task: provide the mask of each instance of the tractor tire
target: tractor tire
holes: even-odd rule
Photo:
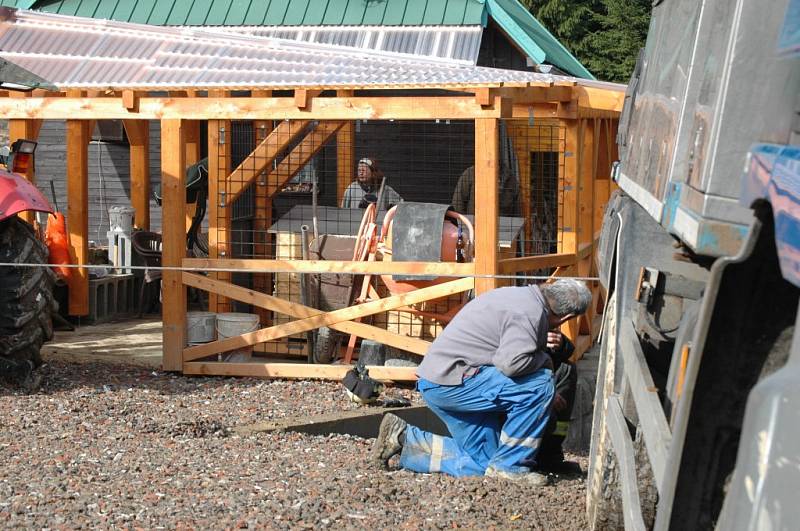
[[[31,376],[31,371],[41,364],[40,349],[43,343],[51,339],[53,335],[52,313],[58,310],[53,294],[53,288],[56,277],[49,267],[0,266],[0,362],[0,375],[19,385],[25,385]],[[27,223],[16,216],[0,221],[0,262],[16,264],[46,264],[48,260],[48,251],[45,245],[37,239],[34,229]]]

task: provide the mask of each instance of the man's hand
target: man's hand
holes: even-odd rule
[[[549,331],[547,337],[547,348],[554,350],[556,350],[560,348],[563,342],[563,337],[561,332],[555,332]]]
[[[567,407],[567,402],[559,393],[555,393],[553,401],[553,407],[556,412],[560,412],[564,411]]]

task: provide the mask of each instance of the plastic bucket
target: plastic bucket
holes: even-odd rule
[[[110,227],[110,231],[115,232],[121,232],[128,235],[131,235],[133,226],[133,220],[135,212],[135,209],[129,206],[113,206],[108,209]]]
[[[248,313],[229,312],[231,313],[218,313],[216,319],[216,331],[220,340],[252,332],[259,328],[259,315]],[[249,361],[251,358],[253,346],[242,347],[242,348],[226,352],[222,357],[223,361],[230,361],[234,362]]]
[[[215,340],[216,336],[216,313],[212,312],[198,311],[192,311],[187,313],[187,341],[189,345],[193,345],[211,342]]]

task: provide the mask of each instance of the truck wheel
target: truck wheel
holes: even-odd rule
[[[43,343],[51,339],[53,334],[51,312],[58,310],[53,294],[55,274],[47,267],[1,266],[0,271],[0,353],[4,375],[15,383],[25,385],[33,369],[41,364],[40,349]],[[0,262],[19,264],[47,264],[48,252],[46,246],[38,240],[32,227],[16,215],[0,222]]]

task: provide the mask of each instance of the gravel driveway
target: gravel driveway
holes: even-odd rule
[[[106,362],[79,362],[48,359],[44,368],[45,383],[38,393],[27,397],[0,385],[0,461],[0,525],[4,528],[257,528],[292,529],[315,528],[464,528],[584,529],[584,477],[559,478],[553,488],[536,489],[485,478],[456,479],[440,475],[417,475],[403,471],[381,472],[369,467],[367,457],[372,441],[343,435],[312,436],[295,433],[259,433],[239,437],[230,428],[292,416],[299,417],[359,408],[348,401],[339,383],[325,382],[180,377],[143,367]],[[390,389],[387,394],[419,401],[416,393],[407,389]],[[575,457],[584,469],[587,460]]]

